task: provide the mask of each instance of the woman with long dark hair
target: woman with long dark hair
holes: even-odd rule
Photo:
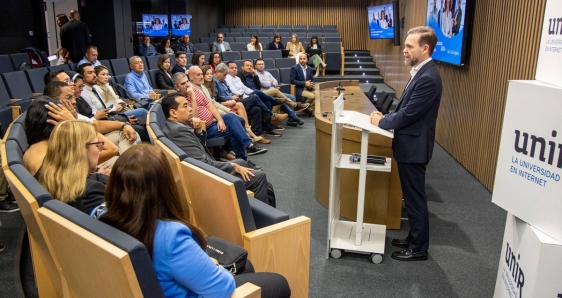
[[[213,51],[209,57],[208,64],[208,65],[214,73],[215,70],[214,70],[217,65],[222,62],[220,52],[216,51],[214,53]]]
[[[205,63],[205,55],[203,52],[197,51],[193,56],[191,62],[192,65],[198,66],[200,67],[204,65]]]
[[[247,44],[247,50],[250,51],[262,51],[262,48],[260,42],[259,44],[258,36],[256,35],[252,35],[251,38],[251,40],[249,44]]]
[[[250,282],[262,288],[262,297],[290,297],[290,290],[286,281],[281,275],[270,273],[245,273],[234,276],[227,270],[218,266],[206,253],[206,240],[203,232],[188,222],[182,208],[178,192],[171,169],[163,152],[155,146],[147,144],[140,144],[129,149],[119,158],[113,167],[105,192],[107,208],[106,213],[101,216],[100,220],[132,236],[144,244],[150,255],[160,284],[166,297],[229,297],[237,286]]]

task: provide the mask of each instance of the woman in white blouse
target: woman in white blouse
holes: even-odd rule
[[[451,7],[452,9],[452,1],[450,0],[446,0],[445,9],[441,17],[442,19],[441,27],[443,34],[447,37],[452,37],[453,17]]]
[[[250,51],[262,51],[262,49],[261,45],[258,40],[258,38],[256,35],[252,35],[251,38],[251,40],[249,44],[247,44],[247,50]]]

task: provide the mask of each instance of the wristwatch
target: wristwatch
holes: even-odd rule
[[[121,128],[122,131],[126,125],[130,125],[132,124],[128,122],[124,122]]]

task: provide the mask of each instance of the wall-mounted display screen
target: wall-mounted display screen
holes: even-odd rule
[[[181,36],[185,34],[191,35],[191,26],[190,28],[191,20],[191,15],[187,14],[172,14],[171,16],[172,34],[174,36]]]
[[[450,63],[456,65],[464,65],[468,32],[467,27],[465,22],[467,13],[466,8],[466,4],[467,0],[428,0],[428,10],[427,14],[426,25],[432,27],[436,33],[438,41],[433,54],[432,58],[439,61]]]
[[[383,4],[384,5],[371,6],[367,8],[370,39],[393,39],[395,33],[394,28],[397,20],[395,20],[393,3]]]
[[[142,14],[143,29],[143,33],[149,36],[168,36],[168,16],[164,14]]]

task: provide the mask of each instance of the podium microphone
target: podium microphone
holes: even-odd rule
[[[335,89],[338,90],[338,96],[340,93],[340,91],[345,91],[345,88],[341,87],[341,82],[343,78],[347,73],[346,71],[340,80],[338,85],[339,86]]]

